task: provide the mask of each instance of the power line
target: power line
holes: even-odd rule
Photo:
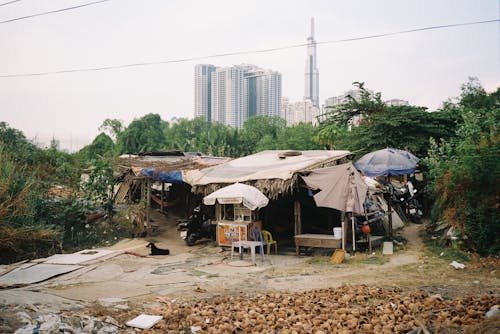
[[[3,21],[0,21],[0,24],[3,24],[12,22],[31,18],[45,15],[57,13],[71,10],[79,8],[93,5],[109,1],[111,0],[98,0],[100,1],[96,1],[92,2],[65,8],[49,11],[25,16],[16,18]],[[21,0],[17,0],[15,1],[19,1]]]
[[[147,62],[132,63],[119,65],[114,65],[75,69],[71,69],[33,73],[17,74],[10,74],[0,75],[0,78],[27,77],[80,72],[102,71],[106,70],[127,68],[129,67],[150,66],[154,65],[178,63],[195,61],[216,58],[239,55],[262,53],[266,53],[301,47],[307,46],[309,43],[301,43],[285,46],[272,48],[252,50],[240,51],[201,56],[196,57],[167,60]],[[494,20],[489,20],[452,24],[426,27],[400,31],[389,33],[378,34],[344,39],[325,41],[316,43],[321,45],[330,44],[343,43],[347,42],[385,37],[423,31],[441,29],[461,26],[465,26],[499,22],[500,19],[492,19]]]
[[[7,2],[4,3],[0,3],[0,6],[3,6],[11,4],[22,1],[20,0],[15,0]]]

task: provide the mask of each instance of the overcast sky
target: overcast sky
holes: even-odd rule
[[[310,17],[314,16],[316,24],[315,35],[317,42],[378,34],[431,26],[495,19],[500,16],[498,0],[381,0],[377,1],[289,0],[216,1],[162,0],[113,0],[106,2],[60,13],[0,24],[0,75],[17,74],[178,59],[238,51],[278,47],[307,42]],[[301,47],[274,52],[224,57],[206,60],[101,71],[12,78],[0,78],[0,119],[23,131],[28,138],[36,137],[41,143],[55,136],[63,148],[75,150],[88,143],[97,135],[99,126],[105,118],[118,118],[127,123],[148,113],[158,113],[165,121],[175,117],[194,117],[194,64],[209,63],[220,66],[248,63],[282,72],[283,94],[293,101],[303,99],[306,47]],[[434,111],[444,101],[459,94],[460,85],[470,76],[478,77],[485,88],[491,91],[500,85],[500,24],[496,23],[451,28],[336,44],[319,45],[317,53],[320,78],[320,101],[350,89],[353,81],[364,81],[368,88],[381,92],[384,99],[401,98]],[[0,21],[81,4],[95,0],[23,0],[0,8]]]

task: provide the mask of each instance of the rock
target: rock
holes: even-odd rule
[[[71,334],[78,333],[77,330],[70,325],[66,323],[62,322],[59,326],[59,333]]]
[[[33,334],[35,331],[36,330],[37,332],[39,327],[31,324],[29,324],[27,325],[22,327],[18,329],[13,333],[16,334]]]
[[[52,314],[48,314],[46,315],[40,316],[38,321],[41,323],[39,330],[39,334],[54,334],[59,332],[59,327],[61,323],[61,320],[59,316]]]
[[[16,316],[19,321],[24,324],[27,325],[32,323],[32,319],[30,315],[28,313],[24,312],[17,312]]]
[[[114,326],[120,326],[119,322],[113,318],[109,316],[107,316],[104,320],[105,323],[110,324]]]
[[[498,305],[493,305],[490,310],[486,312],[486,318],[494,318],[500,316],[500,306]]]
[[[129,308],[130,307],[126,304],[117,304],[119,305],[114,305],[115,310],[116,309],[123,310],[128,310]]]
[[[89,318],[89,319],[82,320],[82,331],[85,332],[91,333],[94,331],[95,325],[95,321],[93,318]]]
[[[13,329],[10,326],[6,325],[0,325],[0,333],[13,333]]]
[[[112,325],[108,325],[103,327],[97,331],[97,334],[114,334],[118,333],[118,329],[117,327]]]

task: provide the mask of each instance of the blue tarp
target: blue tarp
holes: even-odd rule
[[[164,171],[156,172],[154,168],[146,168],[148,169],[143,169],[140,171],[140,175],[149,176],[147,177],[152,177],[153,181],[158,181],[168,183],[182,183],[183,181],[182,176],[182,172],[180,171],[170,171],[168,172]]]

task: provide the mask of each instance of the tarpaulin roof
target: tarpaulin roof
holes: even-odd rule
[[[314,190],[322,190],[314,195],[315,204],[319,207],[326,207],[335,209],[346,212],[354,212],[360,214],[364,214],[363,204],[365,200],[368,187],[364,182],[361,176],[351,163],[348,163],[325,168],[315,169],[307,176],[301,176],[308,187]]]
[[[199,169],[220,164],[232,159],[229,158],[202,156],[195,154],[185,154],[181,155],[176,150],[174,155],[169,152],[153,152],[154,155],[126,156],[128,155],[119,156],[122,163],[122,168],[131,169],[135,175],[141,175],[151,177],[154,181],[158,181],[170,183],[179,183],[183,182],[182,171],[188,170]]]
[[[350,151],[313,150],[306,151],[267,150],[248,156],[232,160],[220,165],[197,170],[183,171],[183,181],[194,187],[194,191],[199,193],[208,194],[226,185],[238,182],[249,184],[256,187],[268,197],[274,198],[279,194],[291,188],[294,181],[294,174],[300,171],[328,166],[352,155]]]

